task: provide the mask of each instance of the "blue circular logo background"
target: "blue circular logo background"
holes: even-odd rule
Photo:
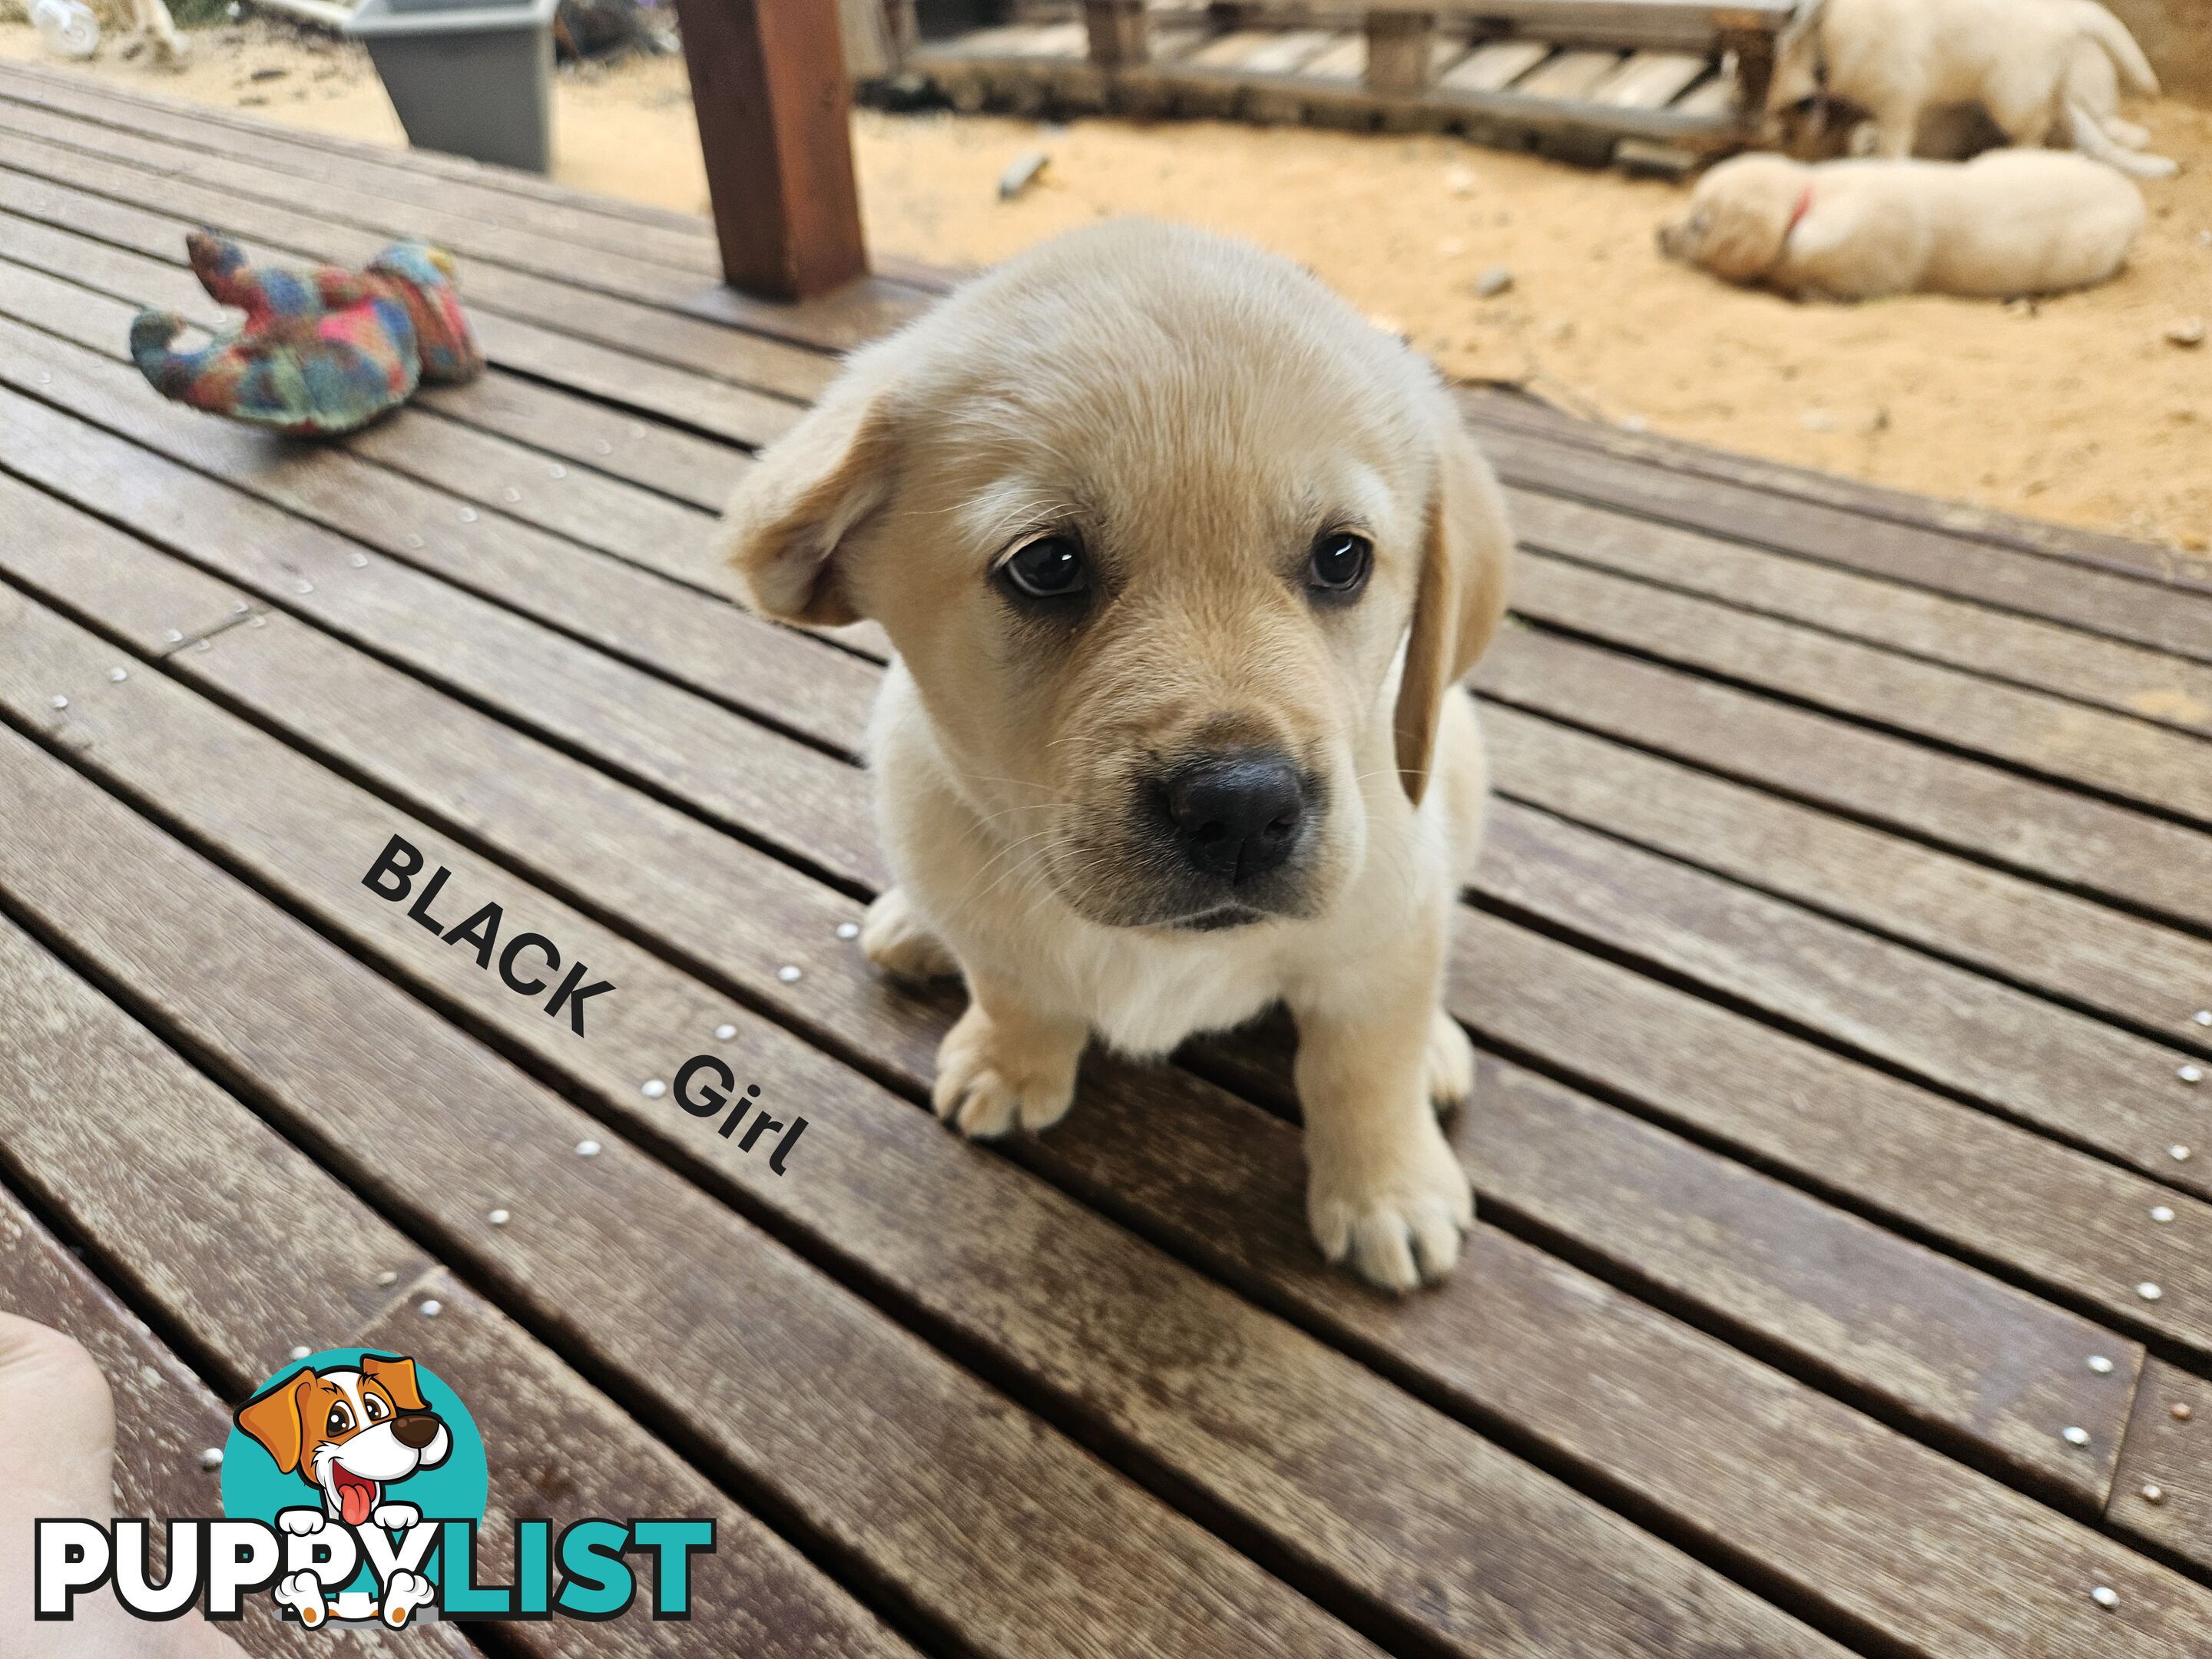
[[[428,1525],[445,1519],[482,1521],[488,1505],[489,1481],[486,1454],[479,1431],[457,1394],[418,1358],[415,1360],[416,1379],[425,1404],[447,1425],[452,1449],[443,1463],[388,1486],[385,1499],[415,1505]],[[274,1526],[281,1510],[323,1507],[323,1493],[298,1474],[283,1474],[268,1450],[234,1423],[224,1451],[221,1478],[222,1506],[227,1518],[255,1520]],[[362,1355],[394,1358],[387,1350],[370,1347],[325,1350],[285,1367],[254,1391],[255,1398],[305,1370],[358,1370]],[[373,1589],[374,1583],[365,1565],[347,1589]],[[440,1561],[427,1574],[437,1581]]]

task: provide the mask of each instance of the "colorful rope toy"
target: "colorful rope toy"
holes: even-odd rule
[[[293,435],[332,435],[356,430],[408,398],[420,384],[466,381],[483,370],[484,361],[458,300],[452,259],[444,252],[411,242],[389,247],[360,273],[327,266],[307,271],[253,268],[239,246],[210,231],[195,230],[186,237],[191,266],[212,299],[246,313],[242,327],[193,352],[169,349],[185,323],[173,313],[147,310],[135,319],[129,338],[132,357],[149,383],[165,397],[211,412]]]

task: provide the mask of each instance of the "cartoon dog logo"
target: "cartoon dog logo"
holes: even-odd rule
[[[418,1472],[442,1465],[453,1450],[452,1435],[420,1393],[414,1359],[365,1353],[356,1367],[304,1368],[277,1381],[237,1410],[235,1425],[269,1452],[281,1474],[296,1475],[320,1496],[320,1507],[292,1507],[278,1511],[276,1524],[287,1534],[305,1537],[334,1523],[404,1532],[422,1520],[417,1505],[389,1498],[389,1490]],[[278,1583],[275,1595],[311,1626],[321,1623],[326,1610],[321,1586],[313,1573],[301,1572]],[[394,1628],[404,1623],[411,1607],[431,1599],[433,1587],[417,1573],[397,1573],[385,1586],[383,1617]]]

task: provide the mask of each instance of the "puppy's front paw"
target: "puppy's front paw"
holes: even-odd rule
[[[295,1508],[280,1511],[276,1518],[280,1529],[288,1534],[296,1536],[307,1536],[321,1531],[328,1521],[323,1510],[304,1508]]]
[[[386,1626],[395,1631],[404,1627],[417,1607],[430,1603],[435,1595],[434,1588],[424,1576],[405,1570],[395,1571],[386,1583],[379,1616]]]
[[[1347,1264],[1363,1277],[1388,1291],[1404,1292],[1448,1276],[1458,1260],[1462,1234],[1474,1224],[1474,1202],[1470,1182],[1431,1116],[1424,1115],[1418,1128],[1392,1146],[1363,1146],[1355,1158],[1316,1158],[1309,1179],[1309,1220],[1324,1255],[1333,1263]]]
[[[944,945],[915,915],[899,888],[885,890],[868,908],[860,927],[860,944],[868,960],[880,970],[894,977],[918,983],[959,975],[958,964]]]
[[[1434,1011],[1425,1057],[1426,1085],[1429,1100],[1440,1114],[1463,1103],[1473,1092],[1475,1077],[1474,1050],[1466,1032],[1450,1014],[1440,1007]]]
[[[394,1501],[380,1504],[372,1513],[373,1524],[382,1529],[391,1531],[404,1531],[416,1525],[422,1518],[418,1507],[410,1504]]]
[[[1039,1131],[1059,1121],[1072,1103],[1080,1051],[1080,1036],[1071,1046],[1057,1030],[1024,1032],[990,1018],[980,1005],[973,1002],[945,1037],[939,1049],[932,1103],[938,1115],[971,1137],[988,1139],[1019,1128]]]

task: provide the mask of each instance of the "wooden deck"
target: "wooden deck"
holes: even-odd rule
[[[13,69],[0,72],[0,1300],[76,1331],[118,1384],[131,1507],[205,1515],[225,1410],[299,1345],[392,1344],[458,1385],[491,1446],[494,1514],[715,1514],[696,1622],[503,1626],[499,1654],[1232,1656],[2203,1659],[2212,1638],[2212,573],[2149,548],[1888,494],[1468,395],[1526,540],[1513,627],[1480,672],[1499,792],[1481,878],[1460,913],[1452,1003],[1485,1053],[1478,1097],[1455,1123],[1483,1218],[1449,1287],[1398,1304],[1321,1267],[1305,1232],[1279,1033],[1206,1042],[1167,1067],[1090,1064],[1075,1113],[1044,1138],[978,1149],[945,1133],[921,1102],[950,1005],[887,989],[841,935],[882,877],[854,755],[878,666],[868,645],[777,630],[731,605],[703,549],[723,494],[858,342],[928,301],[914,272],[791,309],[717,292],[704,223]],[[453,247],[495,367],[337,447],[287,447],[153,398],[121,353],[135,305],[214,319],[179,261],[200,222],[276,258],[360,260],[398,232]],[[455,904],[492,902],[613,983],[581,1038],[361,885],[394,833],[448,867]],[[784,1176],[646,1086],[706,1049],[811,1125]],[[256,1654],[299,1651],[289,1632],[250,1622]],[[461,1626],[434,1626],[420,1648],[469,1652]]]

